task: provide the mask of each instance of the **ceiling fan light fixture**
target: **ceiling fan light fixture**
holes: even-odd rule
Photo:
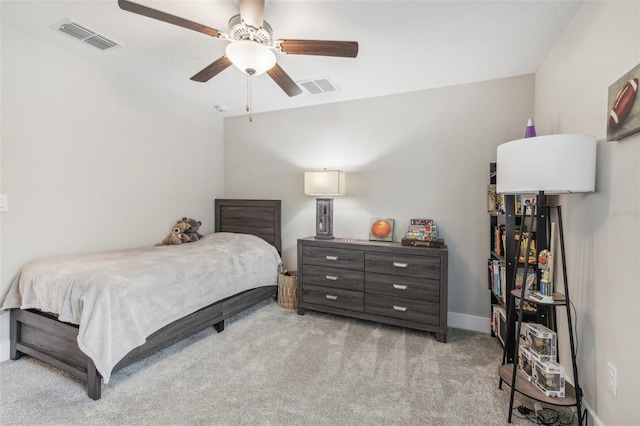
[[[267,47],[257,42],[249,40],[240,40],[228,44],[225,51],[227,58],[238,68],[245,73],[251,75],[259,75],[271,69],[276,63],[276,58],[274,52]]]

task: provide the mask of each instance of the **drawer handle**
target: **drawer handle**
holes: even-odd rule
[[[326,278],[327,280],[336,281],[338,280],[338,277],[336,276],[331,276],[327,275]]]
[[[396,311],[404,312],[408,309],[405,307],[393,305],[393,309]]]
[[[333,261],[334,261],[338,260],[338,256],[332,256],[326,255],[326,260]]]
[[[393,266],[397,268],[406,268],[408,267],[408,263],[393,262]]]
[[[338,299],[338,296],[332,295],[325,295],[326,299],[334,301]]]
[[[396,289],[401,290],[405,290],[409,287],[407,285],[393,284],[393,288]]]

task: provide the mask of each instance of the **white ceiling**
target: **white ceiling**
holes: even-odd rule
[[[575,14],[581,2],[552,0],[536,1],[468,1],[338,0],[300,1],[266,0],[265,20],[273,27],[273,38],[359,41],[359,53],[356,59],[277,54],[278,62],[294,81],[299,81],[328,77],[340,88],[339,92],[311,95],[305,89],[300,96],[290,98],[265,74],[253,78],[252,101],[254,113],[414,91],[534,73]],[[211,109],[218,104],[227,107],[224,116],[244,114],[247,95],[245,74],[231,66],[205,84],[188,79],[223,54],[227,42],[193,31],[120,10],[116,0],[13,1],[1,0],[2,23],[144,83],[155,90],[164,91]],[[239,12],[236,0],[186,0],[160,1],[134,0],[144,5],[212,27],[224,32],[228,31],[228,20]],[[68,18],[124,45],[105,51],[94,48],[52,28]]]

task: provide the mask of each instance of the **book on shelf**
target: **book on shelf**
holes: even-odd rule
[[[431,241],[438,240],[438,234],[435,232],[424,232],[426,233],[418,232],[405,232],[404,237],[404,239],[411,240]]]
[[[499,225],[494,227],[494,238],[493,236],[494,244],[494,251],[497,256],[505,256],[505,251],[504,246],[506,236],[505,235],[505,225]]]
[[[491,261],[492,283],[492,291],[497,300],[501,300],[504,304],[506,301],[505,289],[506,279],[506,266],[505,262],[500,260],[495,259]]]
[[[493,334],[500,339],[504,346],[504,339],[506,336],[506,325],[507,315],[506,311],[502,306],[492,305],[492,317],[491,326]]]
[[[410,224],[407,229],[407,232],[422,233],[432,233],[430,232],[436,233],[437,229],[436,225],[416,225]]]
[[[431,219],[410,219],[410,225],[432,226],[434,225],[434,221]]]
[[[424,247],[435,248],[445,248],[445,239],[429,240],[424,241],[422,240],[412,240],[403,238],[400,243],[404,246]]]
[[[506,270],[507,270],[505,262],[501,262],[500,265],[500,295],[502,302],[502,303],[506,305],[506,285],[507,281],[506,274]]]

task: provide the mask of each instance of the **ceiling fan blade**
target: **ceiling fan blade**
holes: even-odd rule
[[[298,95],[302,93],[302,91],[299,87],[280,66],[276,63],[267,73],[280,87],[288,96],[292,97]]]
[[[311,55],[345,57],[355,58],[357,56],[359,47],[358,42],[336,41],[306,40],[278,40],[282,52],[288,54]]]
[[[210,27],[182,18],[157,10],[126,0],[118,0],[119,7],[123,10],[137,14],[168,23],[196,31],[214,37],[220,37],[220,32],[219,31]]]
[[[263,25],[264,10],[265,2],[264,0],[239,0],[239,6],[241,19],[245,22],[245,24],[252,27],[256,29],[261,28]]]
[[[229,67],[232,63],[226,56],[222,56],[189,79],[194,81],[201,82],[207,82],[216,75],[224,70]]]

